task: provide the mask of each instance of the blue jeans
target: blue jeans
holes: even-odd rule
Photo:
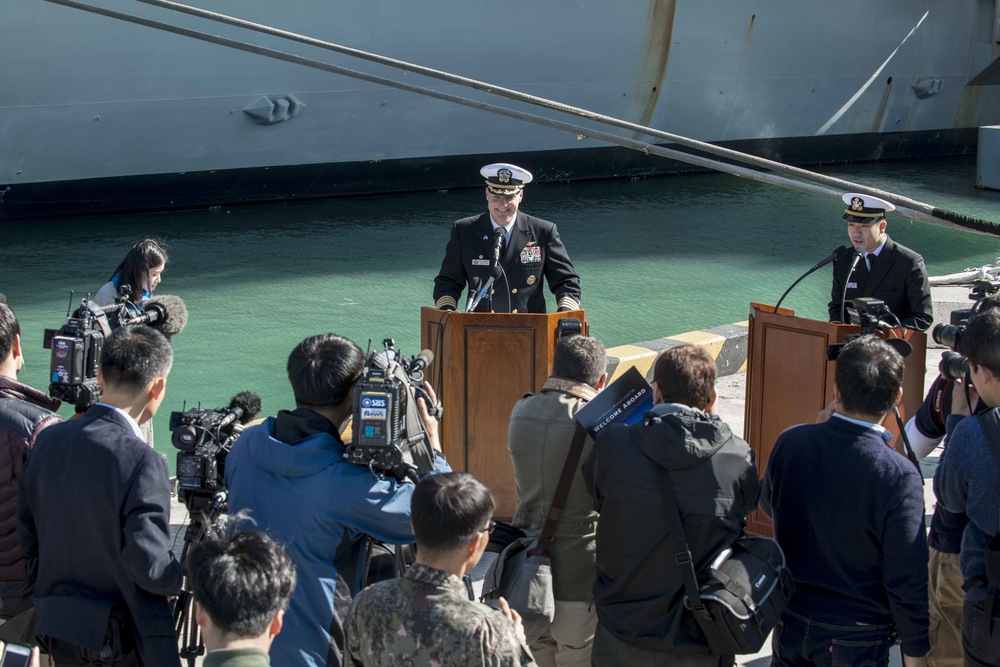
[[[890,647],[894,644],[892,627],[883,625],[859,625],[847,619],[837,619],[825,618],[821,621],[801,615],[786,609],[778,621],[772,635],[772,666],[783,667],[837,667],[841,666],[860,667],[885,667],[888,663]]]
[[[965,601],[963,606],[962,641],[966,667],[990,666],[1000,664],[1000,604],[995,605],[988,620],[983,618],[986,614],[984,601],[975,602]]]

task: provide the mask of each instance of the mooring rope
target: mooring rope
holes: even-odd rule
[[[1000,224],[932,206],[911,198],[684,137],[502,87],[255,23],[166,0],[137,0],[144,3],[330,50],[482,91],[661,139],[710,154],[805,179],[810,183],[725,163],[617,135],[393,80],[281,51],[70,0],[46,0],[53,3],[262,56],[401,90],[574,134],[579,138],[592,138],[648,154],[653,154],[709,169],[818,196],[839,200],[844,191],[856,191],[878,196],[895,204],[900,215],[927,223],[973,230],[1000,236]]]

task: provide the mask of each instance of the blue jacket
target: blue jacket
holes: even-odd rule
[[[949,434],[946,447],[934,476],[934,490],[940,506],[951,512],[965,512],[970,520],[963,533],[960,555],[960,568],[966,583],[965,600],[976,602],[985,600],[987,592],[985,580],[985,550],[992,537],[1000,531],[1000,467],[977,419],[952,414],[948,417],[947,424]]]
[[[230,514],[248,508],[258,527],[283,545],[296,566],[297,582],[281,633],[275,639],[270,650],[272,665],[308,665],[312,667],[342,664],[343,623],[353,596],[360,590],[365,534],[391,544],[406,544],[414,541],[410,521],[410,502],[414,485],[372,475],[368,468],[344,461],[344,444],[331,432],[314,433],[291,445],[274,438],[276,418],[272,417],[261,424],[246,429],[234,445],[226,461],[224,481],[228,489]],[[442,455],[437,455],[436,472],[447,472],[451,470]]]

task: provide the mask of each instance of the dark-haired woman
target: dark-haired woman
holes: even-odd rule
[[[100,306],[112,305],[122,292],[125,285],[128,289],[128,304],[131,309],[142,312],[144,303],[149,299],[159,283],[168,258],[167,253],[159,243],[152,239],[144,239],[132,247],[126,256],[117,267],[109,280],[97,293],[93,300]]]

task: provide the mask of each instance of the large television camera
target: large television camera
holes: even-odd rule
[[[147,302],[140,313],[128,301],[129,290],[124,286],[114,304],[102,307],[89,298],[83,299],[79,308],[72,312],[73,296],[71,292],[66,322],[59,330],[45,329],[43,347],[52,351],[50,357],[50,396],[76,406],[77,412],[82,412],[99,401],[102,391],[96,379],[105,339],[118,327],[145,324],[152,326],[168,336],[181,331],[187,322],[187,309],[179,297],[168,295],[159,296]]]
[[[384,339],[384,352],[371,352],[367,354],[363,375],[356,385],[354,390],[352,441],[347,447],[345,457],[349,462],[365,465],[374,470],[390,474],[400,480],[408,478],[416,482],[416,476],[434,470],[434,455],[417,408],[416,398],[422,397],[433,415],[440,419],[442,407],[431,402],[423,387],[423,369],[433,361],[433,352],[422,350],[416,357],[408,358],[395,349],[393,339]]]
[[[228,407],[208,410],[199,407],[179,412],[171,412],[169,424],[173,444],[179,451],[176,458],[176,469],[179,499],[193,514],[221,501],[215,496],[224,491],[223,482],[225,461],[232,446],[247,423],[254,419],[261,409],[261,399],[255,392],[245,391],[233,396]]]
[[[974,301],[973,305],[966,309],[957,309],[950,312],[950,324],[936,324],[932,330],[932,338],[937,344],[947,346],[950,350],[943,353],[939,368],[940,374],[948,380],[959,380],[965,377],[968,364],[967,358],[960,354],[961,339],[970,320],[978,314],[984,299],[997,293],[1000,289],[1000,281],[988,280],[979,280],[974,282],[969,298]]]

